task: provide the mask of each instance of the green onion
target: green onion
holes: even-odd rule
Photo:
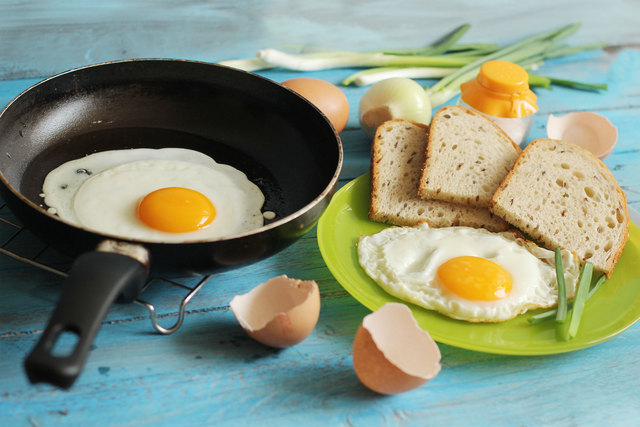
[[[394,55],[410,55],[433,56],[444,53],[452,47],[470,28],[470,24],[464,24],[443,37],[430,46],[422,49],[411,49],[387,51],[373,52],[371,53],[380,53]]]
[[[466,44],[458,42],[470,28],[470,24],[463,24],[429,46],[412,49],[384,50],[364,52],[340,51],[311,52],[307,49],[298,47],[298,53],[289,53],[275,49],[265,49],[258,51],[257,58],[240,60],[222,61],[221,64],[250,71],[279,67],[299,71],[313,71],[337,68],[366,68],[366,70],[353,74],[343,80],[342,85],[369,85],[385,79],[396,77],[418,79],[418,78],[441,79],[429,88],[425,88],[432,108],[441,105],[460,93],[460,85],[476,77],[482,64],[491,60],[502,60],[515,63],[527,69],[536,69],[545,59],[569,55],[586,50],[603,48],[605,44],[593,44],[573,47],[560,42],[578,30],[581,24],[571,24],[555,30],[539,34],[514,44],[500,48],[494,44]],[[608,88],[603,84],[585,83],[530,74],[530,86],[550,89],[553,84],[579,89],[599,90]]]
[[[554,308],[554,309],[547,310],[545,311],[532,316],[527,319],[530,324],[537,324],[552,318],[555,318],[557,311],[558,310]]]
[[[607,90],[608,88],[607,84],[596,84],[579,82],[570,80],[560,79],[549,77],[541,76],[529,73],[529,82],[530,86],[535,86],[539,87],[550,88],[552,84],[579,89],[603,90]]]
[[[532,316],[527,319],[529,323],[534,324],[540,323],[555,317],[557,313],[557,308],[553,308],[542,312]],[[606,275],[602,274],[597,281],[591,288],[588,293],[587,300],[589,300],[593,295],[606,280]],[[571,302],[567,304],[569,309],[572,307],[573,303]]]
[[[562,257],[562,252],[559,247],[555,249],[555,267],[557,283],[558,293],[558,302],[556,318],[556,322],[560,323],[564,323],[566,319],[567,311],[567,294]]]
[[[432,108],[447,101],[459,93],[461,84],[474,78],[478,73],[482,64],[487,61],[494,60],[503,60],[516,63],[519,63],[535,56],[543,56],[544,52],[551,47],[554,42],[572,34],[579,28],[580,24],[572,24],[553,31],[541,34],[512,45],[503,48],[491,54],[481,58],[464,66],[455,72],[442,79],[428,90],[427,92],[432,100]]]
[[[412,78],[438,78],[443,77],[455,71],[455,68],[418,67],[405,68],[399,67],[378,67],[361,71],[353,74],[343,80],[341,84],[345,86],[353,85],[360,86],[365,86],[373,84],[379,81],[395,77]]]
[[[465,55],[473,55],[478,56],[483,55],[487,55],[499,50],[499,46],[496,44],[457,44],[450,47],[448,53],[452,54]]]
[[[247,59],[242,59],[222,61],[218,64],[246,71],[255,71],[274,68],[277,66],[265,62],[257,58],[251,58]]]
[[[593,264],[590,262],[586,262],[582,267],[573,306],[568,332],[569,339],[575,337],[577,333],[584,308],[587,298],[593,270]]]
[[[544,76],[536,75],[529,73],[529,75],[528,82],[530,87],[535,88],[551,89],[551,83],[550,79]]]
[[[550,50],[545,54],[545,58],[553,58],[557,57],[570,55],[581,52],[587,50],[595,50],[604,48],[608,45],[604,43],[599,43],[597,44],[586,45],[578,46],[570,46],[562,45]]]
[[[454,52],[467,51],[484,51],[490,53],[499,49],[499,45],[492,43],[459,43],[450,47],[448,51],[452,53]]]
[[[473,58],[464,56],[448,55],[421,56],[389,55],[381,53],[365,53],[341,52],[332,56],[324,55],[320,57],[316,55],[312,56],[308,54],[291,54],[275,49],[264,49],[257,52],[257,57],[264,62],[291,70],[300,71],[313,71],[337,68],[376,67],[385,66],[408,67],[460,67],[472,62]]]

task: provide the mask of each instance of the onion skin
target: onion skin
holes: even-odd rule
[[[375,134],[377,127],[386,121],[394,119],[404,119],[427,125],[430,123],[432,110],[429,97],[422,86],[410,78],[389,78],[376,83],[369,88],[361,98],[359,106],[359,119],[361,128],[371,139]]]

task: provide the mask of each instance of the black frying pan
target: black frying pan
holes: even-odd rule
[[[45,381],[66,388],[71,386],[80,372],[99,326],[114,300],[133,301],[150,275],[177,276],[209,273],[242,266],[267,257],[286,247],[309,230],[326,207],[335,188],[342,163],[342,149],[340,139],[326,118],[306,100],[276,83],[249,73],[211,64],[173,60],[132,60],[95,65],[70,71],[48,79],[32,87],[13,100],[0,114],[0,191],[8,206],[21,221],[39,237],[61,251],[76,256],[60,300],[39,341],[25,361],[28,377],[33,382]],[[46,211],[39,196],[44,178],[49,171],[67,161],[104,149],[179,147],[194,149],[241,170],[261,188],[266,198],[264,210],[276,212],[277,217],[258,230],[229,238],[189,243],[153,243],[93,232],[66,222]],[[79,340],[70,355],[60,358],[51,353],[61,332],[73,332]]]

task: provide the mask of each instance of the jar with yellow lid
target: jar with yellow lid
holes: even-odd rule
[[[461,96],[458,104],[474,109],[486,115],[505,131],[516,144],[523,144],[526,140],[529,131],[531,127],[533,114],[538,110],[535,93],[530,90],[528,82],[528,73],[520,66],[511,62],[495,60],[486,62],[481,66],[479,74],[476,78],[461,85]]]

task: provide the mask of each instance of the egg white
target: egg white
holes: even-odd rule
[[[66,162],[49,172],[45,178],[42,189],[44,201],[52,213],[57,213],[60,217],[72,220],[74,215],[73,208],[73,197],[82,184],[92,176],[116,166],[135,161],[160,159],[182,161],[214,168],[219,164],[210,157],[198,151],[180,148],[164,148],[160,149],[140,148],[134,149],[109,150],[91,154],[84,157]]]
[[[357,249],[360,264],[367,274],[387,292],[396,297],[453,318],[473,322],[497,322],[510,319],[532,308],[549,307],[557,304],[558,294],[553,252],[540,247],[509,232],[493,233],[486,230],[466,227],[451,227],[434,229],[424,224],[416,227],[391,227],[371,236],[361,236]],[[513,280],[511,292],[504,298],[493,301],[481,301],[465,299],[446,289],[439,281],[436,274],[438,267],[448,260],[460,256],[473,256],[485,258],[498,264],[510,274]],[[563,258],[568,298],[573,297],[579,274],[579,261],[570,251],[563,251]]]
[[[238,234],[256,229],[264,225],[261,209],[265,199],[259,188],[249,180],[244,173],[228,165],[219,164],[206,155],[190,150],[172,148],[157,150],[150,149],[116,150],[93,154],[84,158],[67,162],[47,175],[43,187],[44,203],[65,220],[90,230],[129,239],[159,242],[182,242],[211,240]],[[136,216],[136,207],[142,198],[153,191],[167,187],[182,187],[198,191],[208,198],[216,208],[216,217],[206,228],[186,233],[168,233],[148,227]]]

